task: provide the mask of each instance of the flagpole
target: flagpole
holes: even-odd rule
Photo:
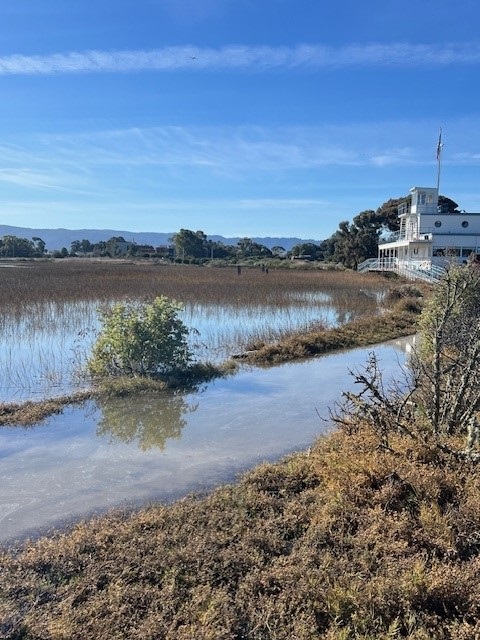
[[[441,158],[443,146],[442,139],[442,129],[440,126],[439,139],[438,137],[437,150],[437,195],[439,195],[440,180],[441,168]]]

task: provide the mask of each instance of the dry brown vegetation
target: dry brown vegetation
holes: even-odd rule
[[[237,486],[222,487],[203,499],[186,499],[169,506],[153,506],[132,514],[118,513],[76,525],[70,532],[28,543],[20,551],[3,551],[0,574],[0,632],[5,639],[112,639],[311,640],[321,638],[332,640],[391,638],[468,640],[480,637],[480,566],[480,469],[424,448],[412,448],[412,442],[399,435],[392,436],[392,452],[378,447],[378,434],[361,424],[354,433],[337,432],[319,441],[311,451],[290,457],[278,464],[262,466],[244,476]]]
[[[260,345],[253,344],[251,350],[244,354],[243,360],[257,364],[272,364],[309,357],[338,350],[365,346],[374,344],[415,333],[417,326],[420,308],[412,305],[412,309],[397,308],[381,316],[362,318],[337,328],[325,330],[314,330],[306,334],[293,334],[274,344]]]
[[[37,424],[49,416],[62,412],[66,405],[76,403],[80,403],[92,397],[91,391],[80,391],[70,395],[66,395],[47,400],[39,401],[28,401],[21,403],[0,403],[0,425],[20,425],[25,426]]]
[[[127,639],[202,640],[346,640],[355,639],[466,640],[480,637],[480,557],[480,468],[472,462],[449,455],[426,440],[414,440],[392,428],[386,447],[375,426],[357,416],[355,423],[320,440],[309,452],[296,454],[276,464],[266,464],[245,475],[237,485],[219,488],[206,497],[188,498],[171,505],[154,505],[132,513],[120,512],[80,523],[65,531],[0,552],[0,635],[7,640]],[[336,337],[340,346],[352,346],[349,341],[385,339],[388,332],[412,332],[419,309],[418,291],[404,287],[391,294],[396,308],[390,314],[346,328]],[[313,343],[318,350],[323,345],[319,332]],[[456,435],[448,436],[454,450]]]
[[[2,269],[2,277],[0,281],[0,301],[2,305],[17,306],[48,301],[119,300],[124,298],[151,299],[161,294],[183,303],[194,301],[221,305],[232,304],[291,305],[293,294],[297,303],[302,303],[296,294],[324,292],[333,296],[339,302],[344,301],[346,309],[353,311],[356,304],[368,311],[372,311],[372,301],[376,293],[387,288],[385,280],[379,277],[344,271],[272,270],[265,274],[260,268],[243,268],[239,276],[236,267],[219,268],[107,259],[103,260],[73,259],[59,261],[19,262],[16,267]]]
[[[276,364],[281,362],[304,358],[339,350],[366,346],[409,335],[416,332],[424,298],[429,298],[432,289],[426,285],[403,284],[401,282],[390,286],[383,301],[384,313],[367,316],[361,314],[359,318],[333,328],[327,329],[323,327],[313,328],[307,333],[294,333],[277,342],[270,344],[252,344],[249,351],[243,355],[243,359],[254,364]]]

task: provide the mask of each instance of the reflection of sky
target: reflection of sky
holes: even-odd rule
[[[220,307],[213,305],[187,305],[181,314],[185,324],[196,329],[199,333],[198,338],[192,335],[192,341],[195,345],[195,352],[200,360],[224,360],[243,347],[251,339],[268,341],[277,338],[284,333],[308,328],[313,322],[331,325],[337,323],[337,313],[322,293],[317,299],[303,300],[304,305],[295,305],[295,298],[291,299],[292,305],[288,307],[257,306],[248,308],[230,307]]]
[[[79,375],[91,349],[99,324],[97,312],[99,302],[67,303],[37,305],[25,310],[21,316],[4,314],[0,316],[0,401],[18,401],[70,392],[77,385],[84,383]],[[332,325],[338,323],[338,315],[325,293],[302,295],[302,302],[291,295],[291,306],[282,308],[269,306],[246,308],[210,305],[186,305],[180,315],[187,326],[198,331],[191,334],[190,342],[198,360],[219,362],[244,349],[253,340],[272,341],[287,331],[304,330],[315,323]]]
[[[47,303],[24,309],[21,316],[4,313],[0,317],[0,401],[19,401],[28,398],[65,393],[77,382],[78,367],[85,359],[85,355],[90,348],[94,336],[93,329],[98,324],[97,313],[98,302],[79,302],[74,304],[63,304]]]
[[[172,403],[168,396],[130,398],[119,411],[117,406],[98,408],[91,402],[80,408],[70,408],[39,426],[27,429],[0,429],[0,539],[5,540],[38,527],[43,527],[115,505],[137,504],[156,498],[170,499],[189,492],[201,490],[234,479],[236,473],[261,461],[275,459],[290,451],[307,447],[326,427],[317,414],[327,417],[328,411],[343,390],[353,385],[348,370],[364,364],[369,350],[362,349],[268,369],[246,369],[231,377],[216,380],[197,393],[185,394]],[[181,426],[174,437],[159,438],[158,446],[150,439],[150,447],[142,451],[138,438],[125,443],[118,436],[127,422],[141,415],[139,430],[158,425],[159,435],[171,433],[174,420]],[[393,346],[376,348],[387,377],[399,369],[398,360],[406,356]],[[102,437],[96,436],[98,425],[104,421]],[[161,424],[165,416],[170,424]]]

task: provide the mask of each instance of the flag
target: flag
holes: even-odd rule
[[[436,154],[437,161],[439,161],[442,149],[442,130],[440,129],[439,137],[437,145],[437,149]]]

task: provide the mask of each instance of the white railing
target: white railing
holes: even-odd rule
[[[357,271],[361,272],[373,270],[378,270],[376,267],[378,263],[379,262],[377,258],[370,258],[357,265]]]
[[[389,233],[389,236],[381,236],[379,240],[379,245],[387,244],[404,240],[413,241],[431,241],[433,233],[429,232],[418,232],[417,230],[413,231],[404,229],[399,231]]]
[[[439,280],[444,276],[446,272],[444,268],[434,264],[429,260],[420,260],[408,259],[402,260],[392,257],[386,258],[371,258],[364,261],[357,267],[357,271],[363,272],[368,271],[390,271],[395,272],[409,279],[419,279],[434,282]]]

